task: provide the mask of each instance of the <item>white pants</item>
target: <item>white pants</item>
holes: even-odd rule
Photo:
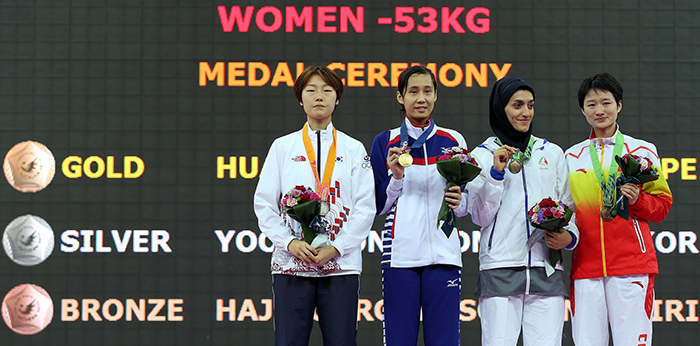
[[[643,275],[621,276],[574,280],[573,284],[572,309],[572,334],[576,346],[596,346],[609,344],[608,322],[612,331],[614,345],[624,346],[631,345],[637,346],[651,345],[653,309],[654,305],[653,276],[644,273]]]
[[[516,295],[501,297],[483,297],[479,299],[479,303],[482,331],[482,346],[513,346],[517,343],[522,326],[524,346],[560,346],[562,341],[562,334],[565,311],[565,300],[563,296]]]

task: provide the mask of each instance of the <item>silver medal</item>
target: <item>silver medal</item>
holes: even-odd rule
[[[325,216],[330,210],[329,203],[326,201],[321,201],[320,204],[320,212],[319,212],[321,216]]]

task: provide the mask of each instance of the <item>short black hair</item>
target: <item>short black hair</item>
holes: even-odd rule
[[[600,73],[583,80],[578,92],[578,99],[580,108],[583,109],[583,107],[586,95],[592,90],[608,91],[612,94],[618,106],[621,100],[622,102],[623,90],[621,85],[613,76],[608,73]]]
[[[336,100],[340,100],[344,91],[344,86],[341,79],[336,72],[325,66],[309,66],[298,76],[293,87],[294,94],[301,103],[302,101],[302,97],[301,95],[303,90],[314,75],[318,75],[321,79],[335,90],[337,96]]]

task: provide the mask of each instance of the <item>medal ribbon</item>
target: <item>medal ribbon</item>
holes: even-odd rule
[[[616,178],[618,170],[618,164],[614,157],[621,155],[624,141],[623,135],[618,131],[615,139],[615,143],[613,155],[613,159],[611,161],[609,172],[609,177],[606,181],[603,175],[602,163],[599,159],[595,147],[594,142],[591,140],[589,147],[590,155],[597,179],[601,187],[603,194],[603,207],[612,207],[614,203],[616,191]],[[602,149],[604,154],[604,145],[600,139]]]
[[[531,158],[533,146],[534,146],[534,137],[530,136],[529,142],[525,152],[523,152],[518,149],[518,151],[510,157],[514,160],[517,160],[523,163]],[[500,141],[501,140],[497,138],[497,140],[498,144],[502,146],[504,144]]]
[[[423,145],[434,127],[434,122],[430,119],[430,124],[426,130],[422,133],[410,147],[411,148],[417,148]],[[400,130],[400,134],[401,146],[403,143],[407,143],[408,139],[407,128],[405,120],[401,126]]]
[[[336,130],[333,126],[333,141],[330,147],[323,175],[323,180],[320,179],[318,171],[316,167],[316,159],[310,137],[309,138],[307,125],[305,122],[302,132],[303,140],[309,163],[314,174],[316,185],[316,192],[320,195],[322,200],[327,201],[328,199],[331,179],[336,159],[336,143],[337,141]]]

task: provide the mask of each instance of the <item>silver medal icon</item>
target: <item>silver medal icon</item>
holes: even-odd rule
[[[37,216],[31,215],[24,215],[13,220],[5,229],[3,236],[3,246],[8,257],[18,264],[25,266],[34,266],[46,260],[52,253],[54,246],[54,234],[49,224],[43,219]]]

